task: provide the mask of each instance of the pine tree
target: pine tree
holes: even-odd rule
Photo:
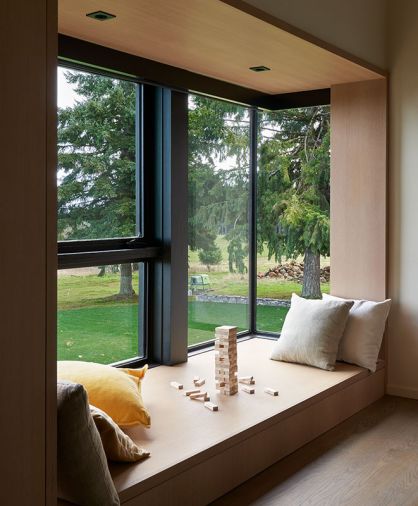
[[[329,255],[330,175],[330,109],[326,106],[296,109],[264,114],[262,118],[258,186],[258,248],[260,252],[267,243],[269,258],[273,257],[279,262],[282,257],[295,258],[300,255],[304,255],[304,272],[302,296],[310,298],[320,298],[320,255]],[[263,125],[267,135],[263,136]]]
[[[136,236],[136,172],[135,168],[136,154],[135,130],[136,84],[128,82],[76,71],[66,71],[65,76],[67,82],[73,85],[78,98],[74,106],[58,109],[58,240],[114,238]],[[120,296],[129,296],[135,293],[132,287],[132,264],[122,264],[120,269],[121,275]]]

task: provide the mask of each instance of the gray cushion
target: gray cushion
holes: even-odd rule
[[[271,359],[305,364],[328,370],[334,369],[338,348],[347,320],[350,308],[354,305],[352,301],[321,300],[308,300],[293,294],[290,309],[285,320],[280,337],[273,347]]]
[[[120,506],[120,501],[111,477],[106,458],[98,431],[91,416],[86,392],[83,386],[78,384],[64,381],[58,381],[57,388],[58,414],[58,439],[57,443],[58,457],[58,497],[81,506]]]

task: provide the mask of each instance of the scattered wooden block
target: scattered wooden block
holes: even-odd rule
[[[194,382],[194,383],[196,387],[200,387],[205,384],[205,379],[200,379],[195,381]]]
[[[243,377],[238,377],[239,384],[240,383],[249,385],[253,385],[255,384],[255,380],[254,380],[253,376],[247,376]]]
[[[243,391],[249,394],[254,394],[255,392],[255,388],[252,388],[248,386],[243,386],[242,388],[242,392]]]
[[[267,387],[263,390],[267,393],[273,396],[278,396],[279,394],[278,390],[268,387]]]
[[[202,401],[200,402],[210,401],[210,399],[206,392],[200,392],[198,393],[194,393],[190,394],[189,398],[193,400],[197,400]]]
[[[199,376],[194,376],[193,381],[194,382],[198,381],[200,378]]]
[[[189,396],[196,393],[200,393],[200,389],[188,389],[190,390],[185,390],[184,393],[185,396]]]
[[[183,384],[180,383],[175,381],[171,381],[173,382],[170,382],[170,386],[179,390],[183,389]]]
[[[208,401],[204,403],[204,406],[208,409],[212,411],[218,411],[219,409],[217,404]]]

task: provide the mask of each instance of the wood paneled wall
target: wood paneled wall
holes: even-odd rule
[[[56,504],[55,482],[56,358],[56,234],[55,227],[56,117],[56,41],[57,25],[56,0],[5,0],[2,4],[2,15],[0,19],[0,101],[1,123],[0,148],[0,220],[1,240],[0,255],[1,277],[0,304],[0,353],[2,364],[2,378],[0,384],[2,455],[0,462],[1,487],[0,504],[10,506],[40,506]]]
[[[386,297],[386,211],[387,147],[387,80],[375,80],[366,82],[338,85],[331,88],[331,260],[332,264],[331,281],[331,292],[336,296],[381,300]]]

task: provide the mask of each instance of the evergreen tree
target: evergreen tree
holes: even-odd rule
[[[58,110],[58,234],[60,240],[127,237],[136,235],[135,160],[136,156],[135,129],[136,84],[75,71],[69,71],[65,73],[68,82],[73,85],[79,98],[73,106]],[[258,248],[260,252],[267,244],[269,258],[281,259],[304,255],[305,271],[302,295],[309,297],[320,297],[319,257],[329,254],[329,107],[322,106],[260,114],[258,176]],[[214,240],[220,233],[228,240],[228,262],[230,271],[246,272],[245,260],[248,254],[249,123],[248,110],[243,106],[193,95],[190,99],[189,124],[189,245],[192,251],[198,251],[206,266],[215,265],[206,260],[216,261],[220,254]],[[121,295],[132,295],[132,265],[121,265]]]
[[[246,268],[244,260],[248,253],[247,239],[248,235],[249,135],[249,120],[246,108],[230,103],[199,96],[190,96],[189,121],[189,244],[191,250],[201,252],[216,250],[215,240],[217,235],[221,234],[225,236],[228,242],[228,260],[230,271],[244,272]]]
[[[136,87],[134,83],[76,71],[66,71],[65,76],[67,82],[73,85],[78,98],[73,107],[61,108],[58,113],[58,240],[114,238],[135,236],[136,231],[136,205],[135,162],[136,158],[135,129]],[[130,296],[134,294],[132,286],[132,264],[122,264],[120,269],[121,275],[120,296]]]
[[[198,254],[199,260],[202,264],[206,265],[209,272],[211,266],[218,265],[222,260],[222,253],[219,247],[213,242],[206,248],[200,249]]]
[[[320,298],[320,255],[329,255],[330,169],[330,109],[326,106],[296,109],[264,114],[262,118],[261,129],[258,189],[258,246],[259,252],[267,244],[269,258],[274,257],[278,262],[282,257],[293,258],[304,255],[304,272],[302,296],[313,298]]]

